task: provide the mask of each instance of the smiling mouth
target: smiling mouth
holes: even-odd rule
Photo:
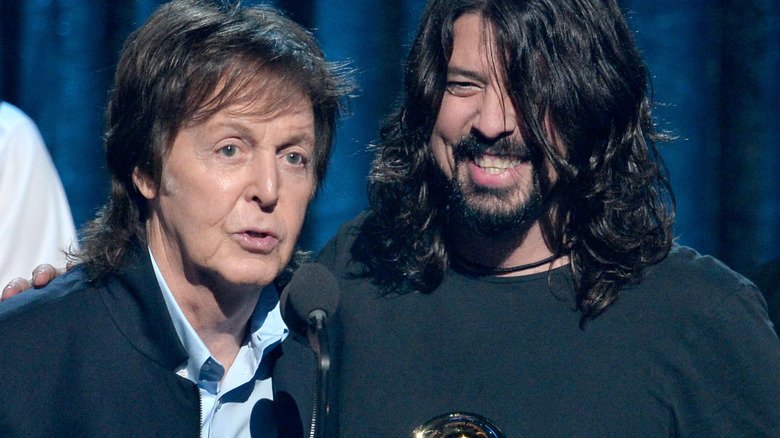
[[[486,173],[491,175],[495,175],[517,167],[525,161],[518,157],[509,157],[487,156],[473,157],[473,163]]]

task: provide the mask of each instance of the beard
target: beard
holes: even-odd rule
[[[500,189],[477,186],[469,182],[463,182],[456,179],[450,180],[447,206],[450,214],[450,219],[459,219],[470,228],[486,237],[492,238],[504,236],[508,234],[524,234],[539,218],[543,205],[543,201],[536,173],[534,173],[534,182],[530,191],[523,200],[516,200],[519,196],[516,188]]]
[[[469,136],[454,147],[456,164],[452,178],[444,178],[447,196],[447,206],[450,222],[454,219],[487,238],[496,238],[512,235],[523,235],[539,219],[544,204],[537,165],[532,166],[531,184],[526,187],[515,186],[507,187],[487,187],[476,184],[469,179],[458,178],[460,166],[489,149],[491,154],[519,157],[523,160],[529,160],[531,154],[522,142],[508,138],[489,144],[483,142],[473,136]]]

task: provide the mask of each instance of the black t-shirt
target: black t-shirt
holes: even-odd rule
[[[714,259],[701,256],[688,248],[676,247],[665,261],[651,268],[640,285],[624,290],[619,300],[601,316],[581,327],[573,296],[571,278],[563,267],[551,272],[511,278],[474,278],[450,271],[435,292],[380,297],[368,279],[351,276],[359,270],[348,254],[357,228],[348,223],[322,251],[318,259],[338,275],[342,294],[339,309],[333,322],[338,411],[341,437],[409,437],[413,429],[434,416],[453,411],[474,412],[494,422],[509,438],[548,436],[556,437],[585,436],[780,436],[780,342],[768,323],[765,306],[754,286]]]

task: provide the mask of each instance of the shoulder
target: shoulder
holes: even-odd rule
[[[639,284],[627,288],[622,292],[616,308],[621,310],[627,318],[638,318],[646,323],[660,339],[686,338],[687,342],[712,341],[714,337],[737,339],[743,337],[756,339],[758,333],[769,338],[773,337],[765,303],[759,291],[752,282],[713,257],[700,254],[691,248],[676,245],[663,261],[649,268],[645,276]]]
[[[29,348],[29,344],[50,343],[56,346],[61,354],[68,356],[92,351],[97,348],[118,349],[131,345],[133,350],[171,369],[186,359],[186,353],[179,340],[152,268],[148,254],[138,249],[127,254],[123,267],[93,280],[86,266],[80,265],[55,280],[43,289],[22,293],[0,304],[0,351],[12,344],[19,352]]]
[[[342,224],[339,229],[336,235],[331,238],[319,252],[315,260],[324,265],[333,271],[339,273],[352,267],[354,263],[351,251],[354,244],[361,232],[363,225],[373,214],[369,211],[363,211],[354,218]]]
[[[758,289],[747,278],[736,272],[714,257],[703,255],[690,248],[682,246],[674,246],[667,257],[659,263],[650,267],[640,284],[640,288],[651,291],[653,294],[662,295],[665,299],[677,304],[699,302],[709,308],[717,307],[717,303],[721,302],[737,294],[759,297]]]
[[[5,354],[0,359],[0,369],[15,370],[27,370],[38,369],[35,360],[41,361],[43,357],[58,358],[72,357],[77,352],[90,347],[91,343],[84,341],[98,330],[97,326],[104,327],[96,321],[105,321],[106,313],[102,304],[99,292],[87,282],[82,269],[77,267],[53,281],[42,289],[27,291],[0,303],[0,348]],[[54,370],[58,366],[51,366],[50,371]]]
[[[36,129],[34,123],[31,118],[18,108],[15,106],[7,102],[0,102],[0,136],[5,134],[9,131],[19,128],[32,129]]]
[[[18,154],[26,150],[33,149],[42,144],[39,131],[33,120],[26,114],[18,108],[11,104],[6,102],[0,102],[0,153],[13,153]],[[34,145],[31,147],[17,147],[21,140],[27,145],[28,143]]]
[[[143,297],[159,295],[152,292],[158,290],[156,279],[148,255],[142,247],[133,243],[119,269],[95,279],[86,264],[80,264],[58,277],[41,289],[31,289],[0,303],[0,326],[6,326],[12,321],[28,324],[43,320],[50,324],[57,323],[58,319],[76,320],[76,315],[86,318],[92,318],[97,309],[104,310],[106,306],[114,308],[119,317],[130,312],[135,307],[139,307],[146,312],[150,312],[150,306],[138,303]]]
[[[769,322],[765,303],[754,284],[715,258],[702,255],[691,249],[677,246],[665,260],[652,267],[639,285],[625,290],[617,304],[622,307],[621,327],[634,327],[620,335],[634,346],[636,354],[654,378],[661,379],[656,391],[672,405],[678,405],[677,417],[693,429],[712,430],[721,426],[723,435],[732,435],[736,424],[749,425],[754,431],[744,433],[765,436],[757,430],[777,430],[777,402],[780,391],[780,374],[776,365],[780,362],[780,343]]]
[[[19,319],[30,319],[38,315],[51,315],[54,309],[64,306],[70,306],[83,299],[83,292],[94,289],[94,285],[88,282],[85,267],[78,266],[57,278],[41,289],[32,289],[0,303],[0,324]],[[73,308],[78,309],[80,305],[76,304]]]

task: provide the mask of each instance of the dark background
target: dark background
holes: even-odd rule
[[[674,132],[680,139],[662,147],[678,202],[675,233],[679,242],[719,258],[744,273],[759,264],[780,257],[780,134],[780,0],[625,0],[621,2],[653,77],[658,127]],[[101,140],[105,102],[121,44],[129,33],[140,25],[161,1],[145,0],[110,1],[82,0],[0,0],[0,96],[24,110],[37,122],[64,183],[77,227],[91,218],[107,197],[108,177],[104,167]],[[315,33],[330,61],[350,61],[362,90],[352,104],[352,114],[340,127],[329,177],[310,211],[302,242],[304,247],[317,250],[341,223],[366,207],[365,182],[370,156],[364,148],[377,137],[379,123],[399,101],[403,60],[424,4],[423,0],[279,0],[273,3]]]

